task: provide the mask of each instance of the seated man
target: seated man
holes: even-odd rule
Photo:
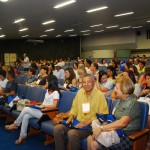
[[[0,96],[4,96],[4,97],[12,95],[15,95],[17,93],[18,85],[16,81],[15,80],[15,73],[12,71],[8,71],[7,77],[8,81],[5,88],[1,88],[0,92]],[[3,102],[4,104],[4,101]]]
[[[85,74],[83,77],[83,83],[82,81],[83,87],[78,92],[73,102],[73,104],[69,114],[69,117],[66,122],[68,124],[72,122],[76,118],[80,123],[75,126],[78,129],[71,129],[68,127],[62,124],[59,124],[54,127],[55,148],[57,150],[63,150],[65,149],[64,142],[64,135],[67,134],[71,150],[80,150],[80,140],[83,138],[85,138],[92,133],[92,132],[91,128],[84,130],[79,129],[86,126],[87,126],[91,124],[92,120],[96,119],[96,113],[108,114],[108,108],[106,100],[104,96],[101,92],[94,88],[95,82],[93,77],[89,74]]]

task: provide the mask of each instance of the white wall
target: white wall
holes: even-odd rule
[[[101,51],[99,56],[99,51],[102,50],[109,50],[104,53],[103,51],[104,56],[105,55],[109,55],[108,56],[112,55],[111,52],[112,54],[111,50],[124,49],[145,49],[149,49],[149,50],[137,51],[133,55],[131,52],[131,56],[137,55],[138,53],[141,57],[144,54],[150,57],[150,39],[147,39],[147,36],[146,29],[140,29],[137,31],[141,31],[141,35],[139,36],[137,35],[135,30],[126,30],[113,32],[105,33],[105,32],[90,36],[84,37],[81,41],[81,46],[82,52],[81,50],[82,57],[87,58],[90,56],[91,57],[95,57],[95,55],[97,55],[97,58],[102,58]],[[93,54],[94,52],[95,54]]]

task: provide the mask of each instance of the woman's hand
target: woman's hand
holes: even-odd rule
[[[93,136],[92,134],[93,139],[96,139],[100,134],[102,130],[101,128],[95,128],[97,129],[93,130]]]

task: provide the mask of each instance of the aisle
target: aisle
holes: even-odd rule
[[[4,149],[11,150],[34,150],[32,149],[41,150],[54,150],[55,148],[54,149],[54,144],[46,146],[44,146],[44,137],[45,135],[41,133],[42,134],[33,135],[35,136],[30,136],[26,142],[24,144],[20,145],[15,145],[15,140],[18,138],[19,134],[19,130],[15,132],[9,132],[5,131],[4,126],[5,125],[4,122],[4,118],[0,118],[0,150]]]

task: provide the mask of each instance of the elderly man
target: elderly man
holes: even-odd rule
[[[108,108],[106,100],[104,96],[101,92],[94,88],[95,82],[91,74],[85,74],[83,77],[83,88],[79,90],[73,102],[73,104],[70,112],[68,120],[65,122],[68,124],[72,122],[76,118],[80,123],[74,127],[78,129],[72,129],[62,124],[56,125],[54,129],[55,147],[56,150],[65,150],[64,141],[64,135],[67,134],[68,136],[69,143],[70,147],[71,150],[79,150],[80,148],[80,141],[82,138],[86,138],[87,136],[91,134],[92,131],[91,128],[84,130],[80,129],[86,126],[91,125],[92,120],[96,119],[96,113],[107,114],[108,114]]]

